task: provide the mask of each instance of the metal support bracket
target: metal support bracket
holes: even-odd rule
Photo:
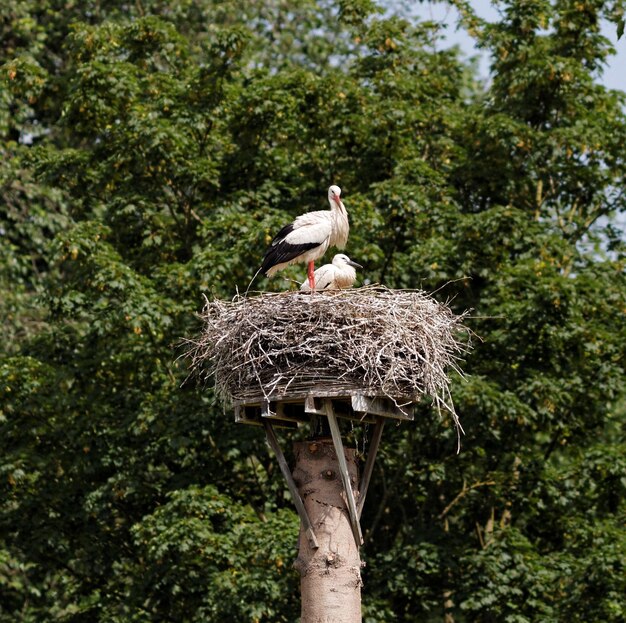
[[[280,469],[286,481],[309,542],[310,547],[317,550],[319,546],[311,523],[301,498],[285,457],[280,447],[271,422],[267,419],[263,419],[263,424],[268,442],[277,457]]]
[[[370,443],[370,447],[364,467],[359,488],[359,498],[357,506],[358,518],[360,519],[365,501],[369,484],[372,474],[377,453],[380,443],[384,427],[385,419],[379,415],[377,416]]]
[[[348,467],[345,457],[339,426],[332,404],[331,400],[325,400],[325,408],[331,432],[334,447],[337,457],[347,502],[351,527],[358,549],[363,543],[363,539],[357,509],[348,471]]]

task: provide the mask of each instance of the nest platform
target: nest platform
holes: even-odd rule
[[[368,419],[368,415],[383,414],[405,420],[412,417],[411,406],[425,397],[430,398],[438,409],[450,412],[457,423],[449,390],[449,373],[454,370],[461,374],[458,363],[468,348],[468,331],[463,324],[463,316],[455,315],[448,306],[419,290],[392,290],[379,285],[314,294],[297,292],[263,293],[247,297],[239,296],[230,301],[207,299],[201,317],[204,322],[202,334],[187,343],[192,371],[203,380],[213,379],[217,395],[227,407],[235,409],[237,422],[260,423],[264,417],[273,417],[288,425],[308,418],[307,400],[332,399],[336,412],[345,418],[352,410],[356,419]]]

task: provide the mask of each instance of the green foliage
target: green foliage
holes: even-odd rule
[[[500,19],[485,24],[466,2],[454,0],[465,26],[492,58],[490,83],[483,86],[455,50],[440,49],[436,25],[384,15],[370,0],[241,2],[212,0],[73,2],[5,2],[0,9],[0,308],[4,338],[0,345],[0,621],[295,621],[299,610],[294,559],[297,524],[283,481],[259,431],[233,426],[208,387],[196,387],[179,357],[181,338],[196,333],[202,293],[227,298],[247,287],[272,236],[283,223],[305,210],[323,208],[328,184],[341,184],[352,223],[348,253],[365,266],[362,277],[394,287],[424,287],[461,310],[473,309],[474,350],[463,364],[468,379],[453,378],[453,394],[466,434],[458,456],[454,427],[422,405],[414,424],[387,429],[363,517],[365,532],[364,621],[449,621],[622,621],[626,613],[624,379],[626,288],[623,224],[626,126],[624,93],[607,91],[597,80],[613,44],[600,34],[599,21],[608,18],[623,32],[623,2],[556,0],[499,2]],[[257,280],[253,287],[282,290],[284,280]],[[283,274],[302,281],[302,267],[294,266]],[[350,433],[360,447],[363,430]]]
[[[293,513],[283,510],[273,514],[267,522],[260,521],[250,508],[239,505],[210,486],[203,489],[193,487],[173,493],[168,502],[133,527],[132,536],[143,564],[136,572],[144,577],[143,587],[145,592],[134,595],[140,611],[147,602],[154,616],[169,616],[180,620],[231,621],[259,620],[290,621],[291,597],[296,588],[294,574],[288,571],[299,527]]]

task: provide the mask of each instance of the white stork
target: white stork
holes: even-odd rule
[[[341,198],[341,189],[335,185],[331,185],[328,190],[328,198],[330,205],[330,210],[315,211],[300,215],[290,224],[282,228],[274,238],[264,257],[260,271],[270,277],[290,264],[300,262],[308,264],[308,277],[310,289],[315,290],[314,262],[323,256],[329,247],[335,246],[341,249],[345,248],[349,233],[348,215]]]
[[[315,291],[343,289],[351,287],[356,279],[356,272],[355,268],[362,268],[361,265],[353,261],[345,254],[338,254],[334,256],[331,264],[326,264],[317,269],[314,274],[315,286]],[[306,279],[301,285],[300,290],[306,292],[311,291],[311,287]]]

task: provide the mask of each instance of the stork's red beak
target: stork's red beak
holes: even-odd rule
[[[337,205],[340,206],[341,202],[341,198],[340,195],[336,194],[332,196]]]

